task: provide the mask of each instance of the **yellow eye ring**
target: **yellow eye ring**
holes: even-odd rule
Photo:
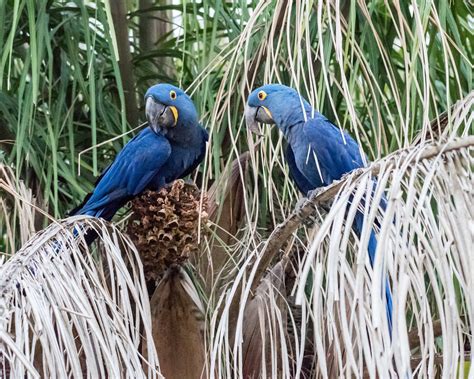
[[[176,92],[173,90],[171,90],[170,93],[170,98],[173,100],[175,100],[177,96]]]
[[[265,91],[259,91],[258,94],[258,99],[262,101],[267,97],[267,95]]]

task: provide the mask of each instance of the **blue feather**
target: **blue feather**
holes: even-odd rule
[[[392,317],[393,309],[392,298],[389,281],[386,278],[385,285],[386,311],[386,315],[389,328],[390,336],[392,332]],[[375,257],[377,245],[376,237],[373,229],[370,234],[368,246],[368,253],[371,266],[373,267],[375,261]],[[364,214],[361,212],[357,212],[354,219],[353,229],[359,238],[362,233],[364,218]]]

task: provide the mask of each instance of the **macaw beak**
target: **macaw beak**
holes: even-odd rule
[[[152,129],[155,133],[160,133],[166,135],[168,129],[176,126],[178,119],[178,112],[175,106],[168,106],[158,102],[153,99],[150,95],[146,100],[146,105],[145,110],[147,119]]]
[[[253,132],[258,135],[262,135],[259,130],[258,123],[259,122],[267,124],[273,124],[275,123],[269,109],[263,106],[253,107],[247,105],[245,111],[245,116],[247,128],[248,128]]]

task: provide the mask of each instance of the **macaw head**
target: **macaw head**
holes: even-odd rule
[[[299,95],[297,91],[289,87],[278,84],[269,84],[256,89],[249,95],[245,112],[246,123],[248,128],[259,135],[258,122],[269,124],[275,124],[286,134],[292,126],[305,121],[305,114],[311,110],[311,107],[307,101]]]
[[[162,83],[153,86],[148,89],[145,95],[146,107],[145,105],[146,116],[151,128],[155,133],[165,135],[177,135],[182,132],[185,133],[185,128],[198,124],[198,115],[193,102],[187,94],[179,88],[169,84]]]

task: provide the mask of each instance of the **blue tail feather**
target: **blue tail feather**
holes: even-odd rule
[[[393,307],[391,291],[389,281],[387,277],[385,285],[386,308],[386,312],[389,329],[390,336],[392,336],[392,317]],[[372,229],[370,236],[368,246],[368,252],[371,266],[373,267],[374,264],[377,245],[377,241],[376,238],[375,233]],[[359,238],[361,235],[363,226],[364,218],[364,214],[358,211],[354,219],[353,228]]]
[[[116,210],[115,209],[111,210],[111,207],[108,207],[98,210],[85,210],[80,208],[75,210],[75,213],[70,215],[85,215],[97,218],[103,218],[109,221],[113,216]],[[84,237],[85,241],[88,246],[99,236],[95,231],[89,228],[85,232]],[[73,233],[74,237],[78,237],[78,232],[76,228],[74,228]]]

